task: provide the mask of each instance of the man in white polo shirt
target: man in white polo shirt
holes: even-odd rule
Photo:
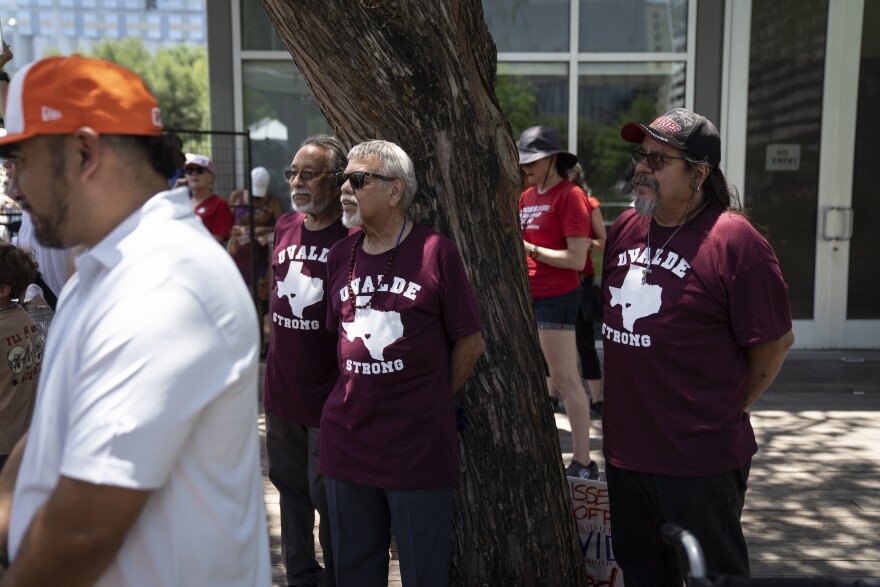
[[[46,246],[85,246],[76,260],[77,271],[62,293],[46,352],[36,408],[28,436],[14,449],[0,478],[0,578],[0,587],[23,585],[108,586],[265,587],[272,583],[258,453],[256,386],[259,330],[253,306],[235,267],[192,212],[185,189],[164,192],[175,161],[172,150],[162,131],[158,105],[141,80],[128,70],[105,61],[74,56],[47,58],[21,69],[10,86],[6,115],[8,135],[0,141],[0,148],[15,159],[20,204],[31,213],[37,238]]]

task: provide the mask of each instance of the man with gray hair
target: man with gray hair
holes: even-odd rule
[[[478,309],[460,256],[451,240],[411,220],[406,214],[417,189],[413,162],[399,146],[386,141],[369,141],[351,149],[346,172],[337,174],[345,226],[363,229],[334,245],[327,261],[329,292],[327,328],[339,335],[338,356],[340,375],[322,412],[320,470],[325,476],[339,585],[386,585],[390,528],[393,524],[399,550],[403,585],[448,586],[453,490],[460,474],[453,396],[469,377],[484,348]]]
[[[293,211],[283,215],[276,224],[272,267],[274,287],[270,300],[272,335],[267,355],[264,402],[267,433],[266,437],[269,478],[279,491],[281,516],[281,541],[288,585],[336,585],[324,480],[318,472],[319,424],[324,403],[339,374],[336,358],[337,335],[324,329],[327,302],[326,263],[330,247],[349,232],[340,222],[341,208],[334,174],[344,170],[348,158],[338,138],[318,134],[305,140],[284,173],[289,182]],[[323,552],[325,570],[317,562],[313,535],[316,508],[320,515],[319,539]]]

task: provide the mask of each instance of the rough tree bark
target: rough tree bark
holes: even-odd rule
[[[453,238],[462,254],[479,301],[488,348],[472,379],[459,395],[469,417],[469,428],[462,435],[463,476],[456,493],[453,552],[453,585],[585,585],[586,577],[561,464],[558,436],[548,402],[531,306],[516,205],[521,187],[514,143],[495,96],[496,49],[486,26],[480,0],[260,0],[310,86],[321,109],[337,136],[348,146],[378,137],[399,143],[415,161],[420,186],[413,211],[416,219]]]

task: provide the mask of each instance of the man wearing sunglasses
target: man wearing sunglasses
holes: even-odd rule
[[[294,211],[284,214],[276,223],[272,266],[274,289],[270,299],[272,334],[267,356],[264,402],[267,432],[266,436],[269,477],[279,492],[282,522],[281,541],[288,585],[335,585],[333,547],[330,535],[330,518],[323,478],[318,471],[320,417],[327,397],[339,376],[336,350],[338,335],[325,329],[327,298],[326,262],[329,248],[349,233],[340,221],[341,207],[334,173],[344,171],[347,161],[346,152],[337,137],[317,135],[306,138],[286,171]],[[320,513],[319,540],[323,551],[324,569],[317,563],[314,542],[315,509]]]
[[[403,585],[448,586],[453,486],[459,478],[459,448],[452,397],[470,375],[484,347],[476,303],[461,259],[451,240],[413,221],[407,213],[417,189],[413,162],[398,145],[385,141],[371,141],[352,148],[346,172],[337,174],[345,225],[363,229],[334,245],[327,260],[329,291],[327,328],[339,335],[338,357],[341,375],[325,405],[321,421],[320,471],[325,475],[339,585],[387,585],[389,528],[395,528]]]
[[[690,530],[703,546],[709,572],[749,576],[748,554],[740,522],[751,459],[757,447],[750,421],[750,406],[773,381],[793,341],[788,295],[774,251],[740,211],[735,189],[728,185],[719,167],[721,144],[717,128],[705,117],[677,107],[647,125],[630,122],[622,128],[621,137],[634,145],[633,208],[623,213],[607,234],[603,279],[605,306],[602,328],[606,373],[603,431],[615,555],[629,585],[680,585],[683,580],[674,551],[660,540],[660,527],[667,521]]]

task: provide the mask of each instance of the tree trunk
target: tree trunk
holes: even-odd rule
[[[337,136],[348,146],[378,137],[399,143],[414,160],[420,187],[411,212],[416,219],[453,238],[462,254],[479,301],[487,349],[473,377],[459,395],[470,423],[462,435],[463,476],[456,493],[453,548],[453,585],[586,585],[586,577],[561,462],[558,436],[549,404],[530,298],[516,207],[521,187],[515,145],[495,97],[496,50],[485,23],[480,0],[261,0]]]

